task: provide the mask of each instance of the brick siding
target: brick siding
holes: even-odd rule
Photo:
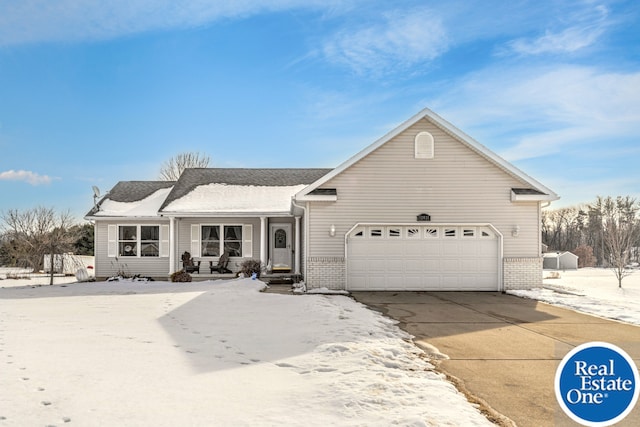
[[[329,289],[342,290],[346,288],[346,269],[344,257],[310,257],[306,259],[307,265],[307,276],[305,279],[308,289],[325,287]]]
[[[504,282],[504,290],[521,289],[529,289],[542,286],[542,276],[543,258],[504,258],[503,268],[504,274],[503,278]]]

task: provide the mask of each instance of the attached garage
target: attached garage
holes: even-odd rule
[[[427,225],[405,224],[358,224],[346,235],[347,255],[347,289],[353,291],[360,290],[399,291],[403,290],[424,291],[500,291],[500,234],[489,224],[431,224]]]

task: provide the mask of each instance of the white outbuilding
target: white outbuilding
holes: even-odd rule
[[[562,270],[567,270],[578,269],[578,256],[568,251],[562,252],[549,252],[543,254],[543,269]]]

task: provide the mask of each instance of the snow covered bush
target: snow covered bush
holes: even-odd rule
[[[170,278],[171,282],[190,282],[193,280],[192,279],[191,275],[183,270],[179,270],[171,274]]]
[[[240,272],[246,277],[251,277],[255,272],[256,277],[260,277],[261,272],[263,267],[260,260],[253,259],[249,259],[242,262],[240,266]]]

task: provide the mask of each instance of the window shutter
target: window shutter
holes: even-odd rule
[[[242,256],[248,258],[253,257],[252,238],[253,234],[253,225],[243,225],[242,238],[243,238],[242,247]]]
[[[200,233],[200,224],[191,224],[191,257],[200,257],[201,252]]]
[[[430,159],[434,158],[434,137],[428,132],[421,132],[416,135],[415,140],[415,159]]]
[[[108,257],[112,258],[117,257],[117,225],[110,224],[112,225],[108,225]]]
[[[169,229],[169,225],[160,225],[160,252],[159,257],[168,257],[169,255],[170,244]]]

